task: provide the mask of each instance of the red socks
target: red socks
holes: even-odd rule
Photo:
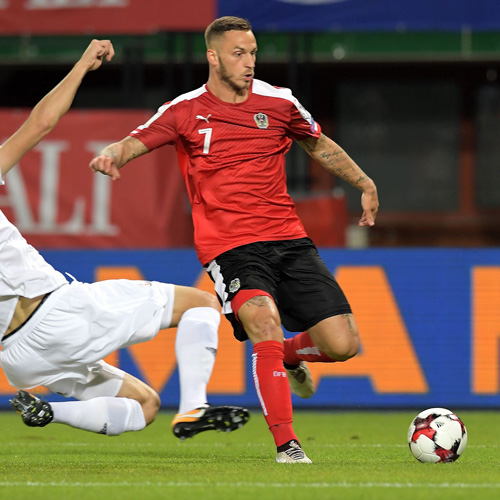
[[[284,345],[277,341],[265,341],[255,344],[253,350],[253,377],[257,393],[265,419],[274,438],[277,448],[291,440],[298,440],[292,427],[293,413],[289,383],[283,364],[284,362],[288,365],[298,365],[302,360],[312,362],[334,362],[334,360],[323,353],[315,346],[307,332],[303,332],[285,340]]]
[[[283,365],[284,349],[283,345],[277,341],[270,340],[257,343],[253,347],[252,366],[254,383],[264,416],[277,446],[281,446],[291,440],[298,440],[292,428],[293,414],[290,389],[286,372]]]
[[[302,361],[315,362],[335,362],[335,360],[322,353],[314,344],[307,332],[302,332],[289,339],[286,339],[284,343],[284,362],[288,365],[292,366],[297,365]]]

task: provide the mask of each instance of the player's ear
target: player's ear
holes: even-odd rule
[[[214,49],[207,49],[207,59],[209,63],[209,64],[214,66],[218,65],[218,55],[216,50]]]

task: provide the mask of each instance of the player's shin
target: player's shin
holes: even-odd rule
[[[278,447],[292,440],[298,440],[292,427],[293,413],[290,389],[286,372],[283,367],[283,345],[276,341],[265,341],[254,344],[252,360],[253,379],[265,419]]]
[[[141,405],[135,400],[126,398],[110,397],[100,397],[84,401],[79,401],[57,402],[50,403],[54,415],[52,423],[63,423],[80,429],[102,434],[110,435],[118,435],[124,432],[142,430],[146,425],[144,414]]]
[[[183,315],[178,326],[175,348],[178,365],[180,385],[180,404],[178,413],[181,414],[207,405],[207,386],[213,370],[218,343],[218,328],[220,321],[220,313],[211,307],[198,307],[187,310]]]

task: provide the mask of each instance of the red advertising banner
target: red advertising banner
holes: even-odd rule
[[[216,0],[0,0],[0,31],[1,35],[32,34],[40,34],[44,35],[61,34],[73,35],[82,34],[88,35],[109,34],[147,34],[165,30],[174,31],[202,31],[216,16]]]
[[[138,125],[148,120],[153,115],[151,111],[106,111],[70,111],[53,131],[13,169],[5,177],[5,186],[0,187],[0,208],[17,227],[31,244],[40,249],[61,248],[156,248],[192,246],[193,230],[184,183],[177,164],[176,153],[174,147],[166,147],[139,158],[123,168],[121,180],[113,182],[109,177],[92,172],[88,167],[90,160],[107,144],[120,140]],[[25,121],[29,111],[0,111],[0,138],[2,142]]]

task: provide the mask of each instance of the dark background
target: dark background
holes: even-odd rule
[[[497,54],[500,36],[495,33],[482,33],[464,43],[464,35],[436,33],[378,33],[341,35],[294,33],[256,33],[259,46],[256,77],[278,86],[288,86],[321,125],[324,132],[340,144],[378,184],[381,207],[376,230],[369,233],[369,244],[380,246],[486,246],[500,245],[500,198],[498,194],[500,146],[498,135],[500,112],[499,64]],[[75,100],[74,108],[147,108],[154,112],[162,103],[205,83],[208,74],[201,33],[159,33],[145,36],[110,36],[117,51],[116,59],[97,72],[88,75]],[[0,107],[31,107],[66,74],[90,39],[82,36],[46,37],[0,37]],[[312,164],[300,148],[294,147],[288,157],[288,182],[292,195],[303,196],[344,191],[349,212],[349,222],[354,225],[360,214],[359,193]]]

